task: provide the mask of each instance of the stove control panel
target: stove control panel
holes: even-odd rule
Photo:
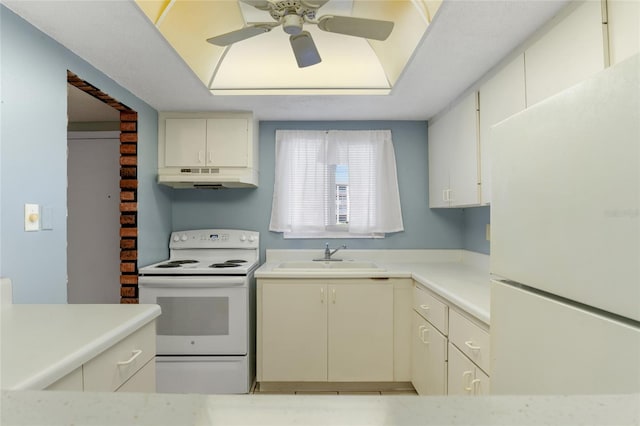
[[[172,232],[169,247],[173,249],[202,248],[259,248],[259,233],[254,231],[242,230],[218,229],[205,229],[203,230],[189,230]]]

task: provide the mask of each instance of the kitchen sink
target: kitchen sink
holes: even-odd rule
[[[303,271],[332,270],[357,271],[386,271],[374,262],[366,261],[352,261],[348,260],[340,261],[335,261],[291,261],[283,262],[273,268],[273,270],[290,271],[298,270]]]

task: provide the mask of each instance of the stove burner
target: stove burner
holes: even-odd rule
[[[197,263],[199,262],[195,260],[186,259],[188,260],[174,260],[163,264],[157,265],[157,268],[177,268],[184,264],[188,264]]]
[[[236,260],[235,260],[231,259],[233,260],[227,260],[223,262],[219,263],[215,263],[210,265],[211,268],[229,268],[241,266],[242,263],[246,263],[248,261],[240,259]]]
[[[209,265],[209,267],[214,268],[229,268],[241,266],[239,264],[230,262],[224,262],[222,263],[216,263]]]

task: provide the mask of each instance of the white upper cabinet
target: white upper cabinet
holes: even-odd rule
[[[526,87],[527,107],[578,83],[599,71],[603,70],[606,66],[603,29],[602,5],[600,1],[585,1],[525,50],[526,78]]]
[[[478,125],[478,97],[476,91],[462,100],[450,110],[429,125],[428,135],[429,177],[429,193],[430,207],[456,207],[473,206],[479,204],[479,169],[478,164],[479,156]]]
[[[609,48],[609,56],[611,65],[618,63],[623,60],[640,51],[640,2],[636,0],[607,0],[607,13]]]
[[[161,112],[159,116],[158,137],[158,182],[175,188],[237,188],[256,187],[258,183],[258,134],[257,122],[250,113],[234,112]]]
[[[249,156],[250,142],[248,137],[250,122],[245,118],[213,118],[209,119],[191,118],[168,118],[165,122],[166,135],[165,148],[165,165],[171,167],[249,167]]]
[[[496,73],[493,77],[482,85],[479,90],[480,142],[481,195],[481,204],[489,204],[491,200],[491,185],[490,178],[491,172],[490,161],[491,127],[495,124],[526,108],[524,55],[520,54]]]
[[[166,119],[165,126],[166,138],[164,155],[165,159],[163,166],[178,167],[205,166],[206,137],[207,132],[205,119]]]

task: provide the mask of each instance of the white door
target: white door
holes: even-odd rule
[[[120,239],[118,231],[120,227],[119,194],[119,168],[119,132],[71,132],[68,136],[68,157],[67,172],[68,178],[67,201],[67,249],[68,303],[120,303]]]
[[[393,287],[386,282],[382,284],[344,283],[329,285],[328,352],[328,381],[393,381]]]
[[[257,361],[261,363],[262,381],[327,381],[327,285],[318,281],[298,282],[294,281],[263,284],[262,289],[262,313],[259,326],[262,331],[262,348]]]
[[[165,124],[165,166],[170,167],[204,167],[206,159],[206,139],[207,131],[205,119],[166,119]]]
[[[216,119],[206,119],[207,125],[206,137],[207,143],[207,157],[206,162],[208,166],[221,167],[249,167],[249,158],[248,154],[249,146],[248,130],[249,122],[246,118],[216,118]]]

